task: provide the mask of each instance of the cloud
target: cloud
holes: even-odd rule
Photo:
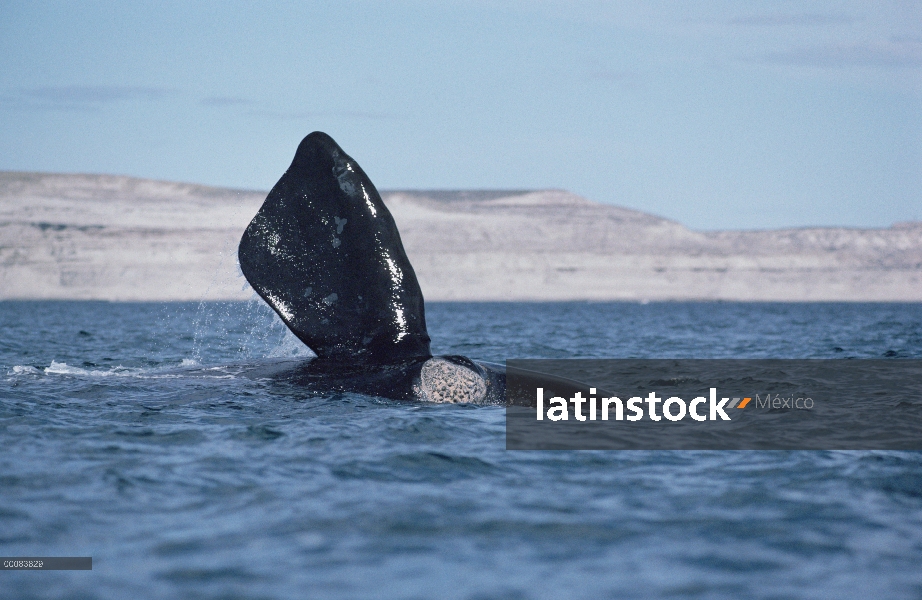
[[[201,104],[205,106],[218,107],[237,106],[251,104],[251,101],[244,98],[233,96],[211,96],[202,99]]]
[[[762,60],[766,62],[780,64],[829,68],[856,67],[898,67],[909,68],[922,67],[922,43],[913,39],[901,38],[884,43],[813,46],[766,54]]]
[[[800,14],[785,14],[757,15],[735,18],[729,21],[730,25],[756,27],[815,26],[823,26],[847,24],[854,22],[853,18],[848,15],[835,13],[828,14],[816,13],[802,13]]]
[[[284,111],[262,110],[249,111],[249,115],[285,120],[291,120],[321,118],[338,118],[357,119],[380,120],[389,120],[402,118],[399,115],[368,111]]]
[[[63,85],[65,86],[42,86],[24,89],[2,95],[3,104],[36,109],[95,110],[105,105],[131,100],[150,101],[158,100],[170,94],[171,90],[165,88],[136,86]]]

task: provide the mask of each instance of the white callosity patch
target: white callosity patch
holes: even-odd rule
[[[485,403],[487,396],[487,385],[483,378],[476,372],[468,368],[440,358],[432,358],[425,362],[421,370],[421,382],[419,394],[421,400],[440,403],[465,403],[480,404]]]

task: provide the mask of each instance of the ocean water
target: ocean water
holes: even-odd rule
[[[0,554],[7,556],[93,556],[92,572],[0,572],[0,598],[922,598],[922,452],[505,451],[503,407],[411,404],[351,394],[312,395],[283,381],[248,377],[248,368],[309,355],[261,303],[126,304],[86,302],[1,302],[0,312]],[[922,358],[922,304],[563,303],[429,303],[426,310],[434,351],[500,362],[508,358],[613,357],[766,358]]]

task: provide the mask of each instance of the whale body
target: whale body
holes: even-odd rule
[[[287,327],[317,355],[287,376],[313,390],[350,391],[396,399],[438,402],[499,403],[504,401],[505,377],[504,368],[458,356],[432,356],[426,327],[423,296],[414,271],[406,255],[395,222],[371,181],[354,159],[347,155],[329,135],[317,131],[303,138],[291,163],[246,229],[238,247],[239,266],[250,285],[280,317]]]

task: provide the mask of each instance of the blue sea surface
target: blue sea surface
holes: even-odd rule
[[[245,376],[248,368],[310,354],[262,303],[1,302],[0,315],[0,554],[7,556],[93,556],[93,571],[0,572],[1,598],[922,598],[922,453],[890,451],[568,451],[506,451],[503,407],[405,403],[347,393],[317,395],[283,381]],[[428,303],[427,316],[434,352],[500,362],[508,358],[612,357],[749,358],[922,358],[922,304],[582,303]]]

